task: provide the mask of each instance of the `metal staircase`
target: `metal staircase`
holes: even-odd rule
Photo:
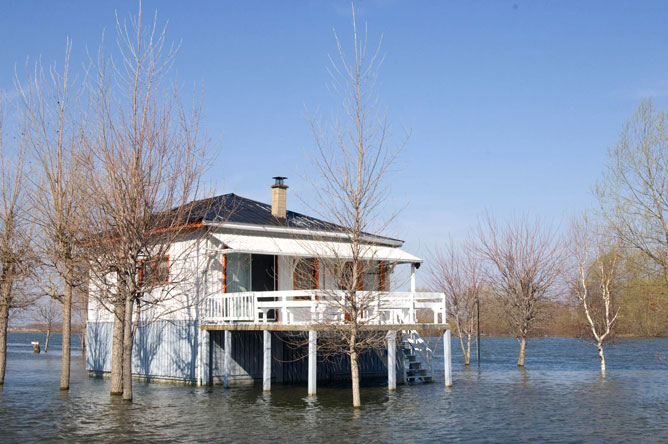
[[[400,351],[403,355],[404,359],[405,377],[405,382],[409,384],[424,383],[433,383],[433,377],[432,365],[433,357],[433,351],[419,334],[416,330],[403,331],[398,345]]]

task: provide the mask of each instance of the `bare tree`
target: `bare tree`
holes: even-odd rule
[[[54,299],[48,296],[46,299],[35,304],[33,310],[33,317],[38,326],[45,332],[46,336],[44,351],[48,354],[48,349],[51,332],[55,329],[60,320],[61,311],[58,306],[54,303]]]
[[[133,338],[137,329],[187,305],[186,297],[193,289],[183,287],[194,283],[192,264],[188,260],[189,250],[174,251],[174,244],[205,229],[199,224],[192,224],[190,218],[193,206],[185,205],[198,194],[200,177],[207,160],[207,147],[199,135],[200,110],[198,104],[188,113],[182,106],[175,86],[164,85],[177,48],[166,44],[166,27],[159,27],[156,15],[151,25],[143,27],[141,6],[138,15],[127,21],[116,20],[120,58],[110,66],[101,46],[97,59],[91,90],[95,111],[94,125],[88,143],[92,146],[89,171],[94,171],[88,179],[93,204],[95,241],[90,241],[94,292],[90,294],[115,314],[112,353],[112,394],[122,393],[123,399],[132,400],[132,360]]]
[[[23,106],[24,118],[26,122],[26,137],[34,167],[31,175],[33,184],[31,196],[35,220],[40,232],[40,240],[37,244],[38,254],[46,270],[36,275],[36,281],[43,291],[62,304],[62,359],[60,385],[61,390],[69,390],[71,350],[71,317],[74,291],[81,284],[83,258],[80,246],[85,229],[88,200],[85,195],[84,176],[81,159],[84,153],[85,116],[80,106],[80,89],[71,78],[69,62],[71,43],[69,39],[66,44],[64,63],[61,72],[54,63],[45,71],[41,63],[36,63],[33,72],[24,84],[17,75],[15,83]]]
[[[432,288],[444,293],[448,300],[448,316],[454,320],[466,366],[470,364],[471,348],[472,339],[475,334],[476,308],[483,289],[482,266],[479,259],[475,253],[475,247],[469,242],[459,245],[450,240],[448,245],[435,253],[431,270],[430,283]],[[463,342],[466,337],[466,344]]]
[[[652,260],[654,266],[652,271],[660,271],[668,280],[668,149],[668,125],[665,112],[656,110],[651,100],[643,100],[635,114],[624,126],[619,140],[615,147],[609,151],[609,162],[602,178],[596,188],[601,211],[606,221],[624,247],[628,247],[638,250]]]
[[[577,298],[589,325],[590,336],[595,342],[599,355],[602,375],[605,375],[606,368],[603,344],[610,339],[614,333],[615,323],[620,310],[615,293],[618,276],[618,267],[621,259],[620,255],[614,247],[610,247],[604,236],[597,232],[585,216],[582,220],[574,221],[571,228],[571,237],[569,247],[569,254],[574,262],[573,266],[574,270],[570,270],[568,277],[572,290]]]
[[[336,224],[345,234],[345,253],[334,247],[329,251],[312,252],[317,263],[304,266],[306,275],[313,276],[309,269],[320,264],[336,281],[335,290],[324,298],[328,305],[329,320],[319,327],[324,333],[318,340],[318,351],[323,355],[347,355],[350,360],[353,401],[354,408],[361,406],[358,359],[362,353],[384,347],[385,335],[365,327],[376,322],[372,314],[378,300],[380,285],[381,264],[374,256],[374,247],[367,233],[381,233],[393,218],[385,213],[386,195],[385,178],[402,145],[392,150],[387,145],[388,125],[378,112],[375,84],[380,62],[380,42],[375,51],[367,53],[368,34],[365,28],[363,37],[359,35],[353,6],[352,12],[353,40],[354,49],[351,57],[347,55],[338,36],[334,30],[338,53],[336,59],[330,57],[331,88],[342,101],[343,120],[324,126],[313,118],[312,128],[317,148],[314,163],[313,189],[320,207],[315,210]]]
[[[517,219],[504,225],[499,224],[489,213],[478,225],[478,250],[488,262],[487,280],[492,292],[503,301],[506,319],[520,345],[520,350],[517,366],[524,367],[526,342],[536,328],[536,324],[539,320],[543,303],[549,296],[562,269],[562,258],[561,245],[553,230],[547,228],[537,219],[532,222],[526,219]]]
[[[33,302],[23,291],[22,285],[32,272],[34,264],[34,258],[31,247],[32,225],[29,213],[24,186],[24,171],[23,167],[25,141],[24,137],[19,137],[19,146],[14,149],[16,155],[11,160],[6,157],[6,148],[3,143],[2,108],[2,99],[0,96],[0,387],[4,384],[6,365],[7,333],[10,311],[17,308],[24,308]]]

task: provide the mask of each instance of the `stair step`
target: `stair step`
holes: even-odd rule
[[[417,361],[415,361],[409,363],[409,369],[416,370],[420,369],[422,366],[421,362]]]
[[[411,362],[415,362],[417,359],[416,355],[411,354],[409,355],[405,355],[406,359]]]
[[[422,377],[424,383],[432,383],[434,382],[433,377],[434,376],[432,376],[427,375]]]

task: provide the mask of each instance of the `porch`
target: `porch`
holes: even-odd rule
[[[291,290],[287,291],[266,291],[213,294],[204,299],[201,310],[202,316],[202,328],[209,330],[308,330],[319,327],[342,325],[347,322],[344,308],[346,304],[346,292],[342,290]],[[356,296],[360,300],[365,301],[365,308],[360,315],[366,328],[376,330],[400,330],[426,328],[435,329],[447,329],[446,302],[444,293],[422,292],[365,292],[359,291]]]
[[[307,357],[305,362],[309,395],[316,395],[316,383],[322,370],[317,351],[319,333],[324,333],[329,329],[335,329],[349,322],[345,315],[346,292],[341,290],[293,290],[289,291],[264,291],[214,294],[207,297],[201,307],[202,319],[201,327],[208,342],[209,356],[214,356],[212,335],[223,333],[219,340],[222,353],[222,384],[227,387],[235,383],[235,369],[243,367],[232,354],[239,354],[235,347],[249,347],[237,335],[262,331],[261,344],[256,347],[257,352],[249,354],[251,360],[262,365],[262,389],[270,392],[272,380],[282,381],[284,372],[282,365],[276,366],[276,345],[275,336],[286,333],[308,335]],[[398,382],[433,382],[432,364],[434,353],[418,332],[428,331],[432,336],[442,336],[444,343],[445,386],[452,385],[450,346],[450,331],[447,323],[445,295],[441,293],[423,292],[376,292],[361,292],[357,296],[366,301],[371,301],[361,315],[362,325],[360,330],[372,332],[385,332],[387,349],[379,362],[385,366],[389,390],[395,390]],[[213,381],[211,366],[206,381]]]

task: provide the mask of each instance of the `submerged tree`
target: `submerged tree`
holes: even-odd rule
[[[388,125],[377,109],[376,79],[381,61],[379,57],[380,45],[373,52],[367,53],[368,33],[359,35],[353,6],[352,12],[353,42],[352,56],[347,54],[338,36],[334,30],[338,53],[336,58],[331,58],[331,88],[342,103],[343,120],[326,125],[311,121],[317,149],[314,161],[313,189],[320,207],[316,211],[337,225],[345,235],[345,252],[333,247],[328,251],[314,251],[313,255],[327,273],[335,278],[337,290],[327,295],[323,301],[329,305],[327,310],[330,314],[321,329],[323,333],[318,340],[318,351],[325,355],[347,355],[350,361],[353,401],[353,407],[361,407],[358,357],[367,352],[385,347],[385,335],[365,327],[377,321],[372,314],[380,296],[382,265],[374,256],[374,245],[368,233],[380,234],[393,218],[387,215],[385,206],[387,194],[385,181],[391,166],[403,144],[393,149],[387,145]],[[378,281],[374,284],[364,282],[374,275]]]
[[[574,221],[571,228],[571,236],[568,250],[574,263],[568,277],[573,292],[577,298],[586,318],[589,328],[589,335],[595,342],[600,358],[601,374],[605,374],[606,368],[603,344],[613,336],[620,307],[615,293],[618,282],[619,265],[621,257],[614,247],[610,247],[604,236],[596,232],[589,222],[586,217],[581,221]]]
[[[35,276],[38,286],[51,297],[62,304],[62,357],[60,390],[68,390],[70,377],[71,329],[73,294],[82,281],[85,260],[80,246],[86,227],[88,212],[83,157],[87,156],[84,151],[85,119],[80,106],[80,89],[71,78],[69,62],[71,43],[68,39],[62,71],[54,64],[45,71],[40,62],[36,63],[34,71],[24,84],[17,76],[16,83],[26,124],[25,135],[33,165],[31,195],[34,216],[40,239],[36,246],[44,270]]]
[[[4,145],[2,119],[3,115],[2,104],[2,97],[0,97],[0,387],[4,384],[6,366],[7,334],[10,313],[13,309],[24,308],[32,303],[32,299],[24,291],[23,284],[33,271],[34,263],[34,256],[32,252],[32,222],[29,212],[29,207],[25,190],[25,175],[24,166],[25,138],[22,136],[18,138],[20,145],[11,150]],[[7,152],[15,152],[14,156],[7,158]],[[21,134],[25,134],[21,127]]]
[[[488,262],[487,281],[493,294],[502,301],[506,320],[520,345],[520,350],[517,365],[523,368],[525,359],[525,351],[527,340],[533,333],[540,318],[543,302],[547,300],[562,269],[562,257],[561,244],[553,231],[543,226],[538,219],[532,222],[525,218],[512,221],[504,225],[500,224],[488,214],[478,226],[478,250]]]
[[[47,297],[46,300],[36,303],[33,309],[33,318],[38,326],[46,334],[44,352],[48,354],[48,348],[51,334],[57,326],[60,320],[59,308],[51,297]]]
[[[466,366],[470,364],[471,348],[472,339],[475,335],[476,307],[479,302],[483,287],[482,265],[476,255],[474,246],[469,243],[458,245],[451,241],[446,247],[436,252],[431,270],[430,284],[434,289],[444,293],[447,298],[448,316],[454,320]]]
[[[200,110],[197,105],[188,113],[182,105],[176,87],[167,85],[166,77],[178,48],[166,44],[166,27],[158,27],[157,14],[150,26],[143,26],[141,7],[138,14],[127,22],[117,19],[117,33],[120,59],[110,64],[100,47],[91,86],[91,102],[95,108],[92,129],[87,140],[90,150],[89,182],[95,237],[89,241],[93,290],[90,295],[114,312],[114,327],[112,347],[112,394],[122,394],[124,400],[132,400],[132,366],[133,338],[138,328],[194,303],[187,300],[194,292],[193,264],[189,262],[187,249],[176,253],[173,245],[203,227],[189,222],[193,207],[185,204],[197,196],[202,172],[207,162],[207,147],[199,134]]]

